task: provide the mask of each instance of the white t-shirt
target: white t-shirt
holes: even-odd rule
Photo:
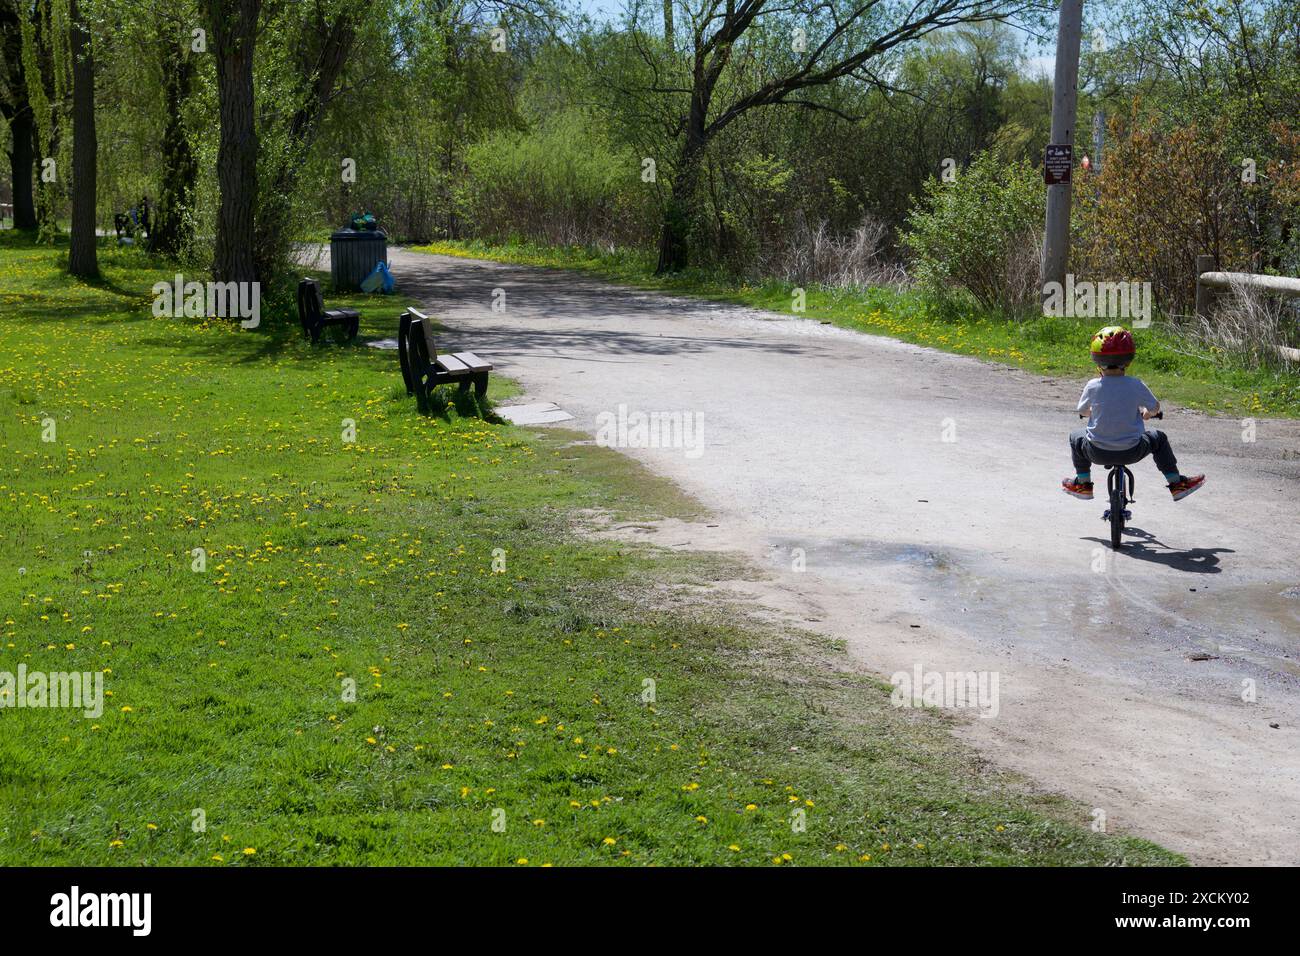
[[[1154,409],[1158,403],[1154,395],[1140,379],[1126,375],[1096,377],[1087,383],[1078,402],[1077,411],[1081,413],[1090,406],[1091,412],[1086,429],[1086,436],[1089,442],[1101,449],[1118,451],[1132,448],[1145,434],[1146,424],[1141,415],[1141,408]]]

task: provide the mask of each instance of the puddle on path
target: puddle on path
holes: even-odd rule
[[[1224,662],[1244,662],[1268,672],[1300,677],[1300,590],[1288,591],[1288,582],[1226,586],[1204,573],[1182,575],[1173,582],[1143,577],[1141,570],[1034,574],[993,565],[983,556],[913,545],[857,539],[814,539],[785,536],[769,539],[768,558],[772,567],[785,571],[804,571],[861,583],[863,590],[903,584],[936,620],[996,646],[1031,650],[1049,659],[1066,659],[1108,671],[1118,664],[1132,674],[1147,674],[1205,651]]]
[[[895,543],[853,539],[821,539],[813,540],[784,537],[770,539],[769,557],[773,564],[788,566],[795,556],[801,552],[809,569],[816,568],[834,572],[838,570],[858,570],[870,565],[890,564],[934,569],[941,571],[954,570],[957,562],[949,551]]]

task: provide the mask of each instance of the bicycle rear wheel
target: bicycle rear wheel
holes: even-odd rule
[[[1126,503],[1124,472],[1123,467],[1117,466],[1111,470],[1108,483],[1109,489],[1110,511],[1109,518],[1112,548],[1117,551],[1121,548],[1124,525],[1124,510]]]

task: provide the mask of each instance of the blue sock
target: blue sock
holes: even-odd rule
[[[1076,473],[1076,481],[1080,483],[1090,483],[1092,482],[1090,471]]]
[[[1174,472],[1172,473],[1164,473],[1168,483],[1172,484],[1180,480],[1182,476],[1179,472]]]

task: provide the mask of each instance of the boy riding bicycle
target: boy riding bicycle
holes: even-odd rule
[[[1145,421],[1159,413],[1161,406],[1141,379],[1126,376],[1126,367],[1135,357],[1135,344],[1131,333],[1122,326],[1102,328],[1092,339],[1091,352],[1093,361],[1101,367],[1101,376],[1087,382],[1076,410],[1089,418],[1087,426],[1071,432],[1069,439],[1076,476],[1062,480],[1062,491],[1077,498],[1091,501],[1093,493],[1090,464],[1119,465],[1132,464],[1151,454],[1156,465],[1164,475],[1173,499],[1178,501],[1201,488],[1205,475],[1185,476],[1180,473],[1167,437],[1162,431],[1145,427]]]

